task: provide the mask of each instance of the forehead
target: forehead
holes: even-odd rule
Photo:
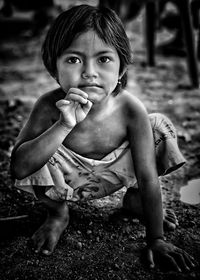
[[[67,49],[67,51],[80,51],[89,53],[90,52],[102,52],[102,51],[106,52],[110,52],[114,54],[117,54],[115,47],[106,43],[99,37],[95,31],[91,30],[90,30],[86,32],[81,34],[73,40],[71,44]]]

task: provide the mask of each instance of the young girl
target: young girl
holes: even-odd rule
[[[166,174],[179,167],[185,162],[178,148],[174,127],[166,117],[158,114],[148,115],[144,107],[138,99],[124,89],[127,81],[127,68],[131,61],[131,55],[129,42],[121,22],[114,12],[106,8],[99,8],[86,5],[80,5],[63,12],[55,21],[51,27],[45,40],[42,51],[44,64],[49,72],[58,82],[59,88],[43,95],[36,103],[29,119],[19,135],[12,153],[11,164],[11,170],[17,181],[15,186],[33,193],[38,200],[44,201],[50,211],[46,221],[32,237],[36,252],[40,251],[47,255],[52,253],[62,233],[67,226],[69,221],[68,201],[74,201],[98,198],[111,194],[124,186],[129,188],[124,198],[124,207],[145,220],[147,247],[147,259],[151,267],[154,267],[154,257],[161,257],[171,264],[172,268],[177,270],[190,269],[192,265],[191,258],[182,250],[164,241],[163,236],[163,221],[170,226],[170,215],[163,217],[162,203],[158,175]],[[172,223],[176,224],[175,217]]]

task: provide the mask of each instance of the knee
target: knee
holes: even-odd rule
[[[169,117],[164,114],[160,113],[151,113],[150,115],[149,113],[149,118],[152,124],[152,125],[156,125],[156,126],[163,122],[165,123],[169,123],[169,124],[173,125],[171,119],[170,121]]]
[[[172,138],[176,138],[177,136],[176,129],[172,122],[166,115],[159,113],[152,113],[154,114],[150,114],[149,117],[153,131],[155,140],[156,142],[157,138],[168,138],[168,137]]]

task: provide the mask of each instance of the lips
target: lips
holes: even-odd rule
[[[100,85],[93,83],[89,84],[83,84],[78,87],[83,88],[98,88],[96,87],[101,88],[102,88]]]

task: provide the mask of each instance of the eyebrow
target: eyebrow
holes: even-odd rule
[[[81,56],[85,56],[85,54],[83,52],[71,49],[69,49],[63,52],[64,55],[69,54],[76,54]],[[96,55],[94,56],[109,54],[107,53],[114,54],[114,51],[110,50],[102,50],[104,51],[100,51],[94,54]]]

